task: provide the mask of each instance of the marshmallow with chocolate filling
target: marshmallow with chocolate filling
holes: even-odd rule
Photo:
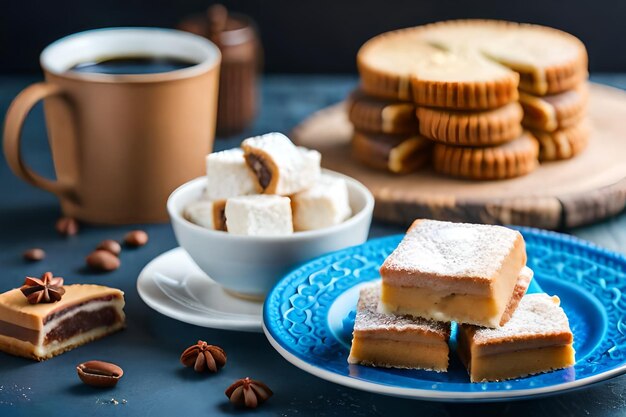
[[[260,136],[249,138],[242,142],[242,147],[247,164],[254,174],[261,189],[264,194],[291,195],[311,187],[316,183],[320,176],[320,165],[321,155],[316,151],[296,147],[285,135],[274,132]]]
[[[203,199],[211,201],[221,200],[242,195],[248,195],[258,193],[260,189],[257,184],[256,178],[248,168],[245,161],[243,151],[239,148],[212,153],[206,156],[207,182],[207,186],[204,194]]]
[[[226,225],[225,210],[226,200],[209,201],[199,200],[191,203],[185,207],[184,214],[185,218],[194,223],[202,227],[214,230],[226,231]]]

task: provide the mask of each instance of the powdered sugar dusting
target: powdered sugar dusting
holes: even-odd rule
[[[520,235],[519,232],[500,226],[495,226],[445,222],[430,220],[419,220],[408,231],[401,243],[385,262],[386,268],[418,272],[428,274],[466,278],[490,278],[498,271]]]
[[[509,341],[514,341],[517,339],[525,339],[530,337],[545,336],[566,333],[571,333],[567,316],[559,305],[559,298],[543,294],[528,294],[523,297],[511,319],[503,326],[497,329],[487,328],[478,328],[475,333],[474,338],[474,343],[481,345],[499,343],[504,340]]]
[[[436,334],[447,340],[450,334],[450,323],[439,322],[408,316],[397,316],[383,313],[378,310],[378,306],[380,298],[380,284],[367,285],[361,289],[357,310],[354,329],[356,331],[391,330],[398,332],[400,331]]]
[[[291,142],[289,138],[282,134],[277,132],[274,132],[263,135],[249,138],[242,142],[242,146],[247,154],[254,150],[259,150],[270,156],[279,170],[278,174],[279,178],[275,193],[282,195],[288,195],[296,193],[313,186],[320,176],[320,168],[321,154],[316,151],[297,147]]]

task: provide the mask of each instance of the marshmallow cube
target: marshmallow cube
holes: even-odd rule
[[[260,136],[249,138],[242,142],[242,147],[244,151],[246,162],[258,180],[259,186],[265,194],[291,195],[312,187],[321,175],[320,163],[321,159],[319,152],[296,147],[287,137],[282,134],[274,132]]]
[[[302,231],[319,229],[338,224],[350,217],[352,213],[349,203],[347,183],[344,179],[327,175],[322,175],[319,181],[311,188],[296,194],[292,196],[293,221],[295,230]]]
[[[206,158],[207,176],[207,187],[203,199],[214,201],[215,200],[223,200],[237,196],[254,194],[261,191],[258,187],[256,178],[246,164],[243,151],[238,148],[228,150],[209,154]]]
[[[184,210],[184,217],[195,224],[209,229],[216,230],[226,231],[226,224],[224,214],[226,200],[210,201],[201,200],[190,203]]]
[[[254,236],[267,236],[288,235],[293,233],[293,224],[292,217],[291,202],[289,198],[275,195],[254,195],[252,196],[246,196],[234,197],[227,200],[226,204],[225,213],[228,232],[232,234]]]

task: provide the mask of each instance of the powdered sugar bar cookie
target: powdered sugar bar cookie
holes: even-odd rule
[[[526,291],[533,275],[532,270],[525,267],[526,255],[524,239],[518,231],[498,226],[443,222],[431,220],[416,220],[410,228],[401,243],[385,261],[380,270],[382,281],[381,306],[386,313],[407,314],[440,321],[454,321],[495,328],[505,324],[515,310],[519,301]]]
[[[287,235],[293,233],[293,229],[291,203],[289,198],[275,195],[254,195],[252,196],[243,196],[230,198],[226,201],[225,212],[227,229],[229,233],[241,235],[258,236]]]
[[[275,132],[243,140],[242,146],[247,164],[255,175],[260,188],[267,194],[291,195],[313,186],[320,176],[320,164],[321,156],[317,151],[305,150],[296,147],[285,135]]]
[[[312,187],[304,191],[297,193],[292,196],[292,204],[294,228],[296,231],[313,230],[331,226],[340,223],[346,219],[351,215],[351,210],[348,198],[348,190],[345,180],[341,178],[327,175],[322,175],[319,181]]]
[[[357,309],[351,349],[348,359],[348,363],[384,367],[433,370],[439,372],[447,372],[449,351],[448,342],[450,335],[450,323],[445,323],[407,316],[398,316],[385,314],[378,311],[378,305],[380,297],[380,284],[370,285],[361,289]]]
[[[498,329],[490,329],[467,325],[459,325],[457,337],[459,356],[467,368],[472,382],[495,381],[506,380],[568,367],[575,364],[575,352],[573,348],[573,335],[570,329],[568,319],[561,307],[559,297],[543,294],[530,294],[524,296],[512,317],[505,325]]]
[[[256,179],[246,164],[243,151],[237,148],[209,154],[206,158],[207,176],[207,187],[204,198],[211,201],[222,200],[232,197],[252,194],[260,192]]]
[[[193,223],[206,228],[216,230],[227,231],[226,227],[225,208],[226,200],[208,201],[201,200],[190,203],[185,209],[184,216]]]

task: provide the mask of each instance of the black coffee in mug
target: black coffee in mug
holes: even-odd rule
[[[82,73],[94,73],[120,75],[163,73],[186,68],[197,64],[196,63],[175,58],[163,57],[142,57],[138,56],[134,57],[118,57],[106,58],[98,61],[81,63],[74,66],[69,70]]]

